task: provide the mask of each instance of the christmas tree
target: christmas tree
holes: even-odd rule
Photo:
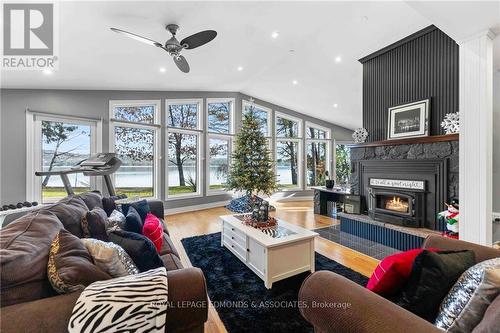
[[[267,141],[260,128],[260,121],[256,116],[253,105],[244,115],[240,132],[236,135],[234,152],[232,156],[233,161],[229,172],[227,184],[227,190],[234,190],[246,192],[246,204],[255,195],[262,194],[271,195],[276,189],[276,178],[270,151]],[[236,211],[243,211],[251,207],[243,209],[235,209],[235,201],[230,208]],[[240,208],[243,203],[240,199],[239,204]]]

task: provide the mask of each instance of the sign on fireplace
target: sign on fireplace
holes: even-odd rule
[[[384,179],[378,178],[370,178],[370,186],[375,186],[391,188],[396,188],[416,190],[425,190],[425,181],[411,180]]]

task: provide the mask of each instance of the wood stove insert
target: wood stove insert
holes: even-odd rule
[[[425,181],[376,178],[370,178],[368,190],[368,208],[369,216],[376,220],[408,227],[423,227],[425,223],[426,209],[425,200],[426,190]]]

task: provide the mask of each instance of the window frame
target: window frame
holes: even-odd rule
[[[206,196],[211,196],[225,194],[229,192],[221,188],[216,190],[210,189],[210,147],[210,139],[222,139],[228,141],[228,168],[230,168],[232,163],[232,159],[231,157],[233,149],[233,136],[229,135],[219,135],[211,134],[207,136],[205,148],[206,154],[206,168],[205,172],[206,178]]]
[[[257,103],[248,101],[249,100],[242,99],[241,120],[242,122],[244,115],[246,106],[253,106],[257,108],[261,109],[267,113],[267,132],[265,136],[267,138],[273,138],[274,136],[274,130],[273,132],[274,127],[272,113],[272,109],[258,104]]]
[[[205,152],[201,149],[205,147],[204,138],[204,133],[206,133],[203,120],[204,116],[204,107],[203,98],[193,98],[189,99],[166,99],[165,102],[165,165],[165,201],[172,201],[190,198],[194,198],[203,197],[204,189],[204,179],[202,171],[203,167],[203,160],[205,160]],[[169,195],[169,168],[168,151],[169,147],[168,140],[170,133],[180,133],[197,136],[196,155],[196,162],[197,192],[174,195]],[[194,103],[198,104],[197,121],[197,125],[196,129],[192,129],[169,126],[168,123],[168,110],[170,105],[189,104],[194,104]]]
[[[281,188],[278,187],[280,191],[286,192],[287,191],[298,191],[303,190],[304,186],[303,181],[303,177],[304,171],[303,166],[304,160],[303,129],[303,121],[302,119],[279,111],[275,111],[274,120],[274,133],[273,131],[274,142],[273,149],[271,150],[275,158],[275,172],[278,176],[278,151],[277,147],[279,142],[298,142],[297,159],[297,186],[293,187]],[[298,137],[277,137],[277,119],[281,118],[293,121],[298,123]]]
[[[278,182],[278,189],[280,192],[293,191],[298,191],[303,189],[303,180],[302,182],[303,174],[303,168],[302,166],[303,162],[302,157],[303,159],[303,148],[302,139],[282,138],[280,139],[275,139],[274,152],[275,159],[274,163],[275,171],[276,176],[278,176],[278,150],[277,148],[278,142],[294,142],[298,143],[297,156],[297,186],[294,187],[280,188]]]
[[[154,134],[153,155],[153,196],[149,198],[159,199],[161,191],[160,190],[161,182],[160,182],[161,156],[162,149],[161,142],[161,100],[109,100],[109,152],[115,153],[115,127],[124,127],[142,129],[153,130]],[[154,120],[152,124],[147,123],[135,122],[118,119],[114,117],[114,108],[121,106],[137,106],[148,105],[151,104],[155,106]],[[116,187],[116,178],[114,173],[111,177],[114,186]]]
[[[43,204],[42,185],[42,177],[35,176],[36,171],[42,170],[43,166],[42,147],[42,121],[61,122],[71,124],[90,126],[90,155],[95,154],[102,151],[102,119],[96,119],[66,115],[53,114],[33,111],[26,109],[26,199],[29,201],[36,201]],[[90,177],[90,189],[97,189],[102,191],[103,185],[100,178]]]
[[[307,171],[308,173],[307,160],[307,147],[309,143],[314,142],[320,143],[323,142],[327,144],[326,151],[326,169],[329,173],[331,178],[335,179],[335,171],[335,159],[332,155],[332,145],[334,141],[332,137],[332,130],[329,128],[307,121],[306,122],[304,128],[304,138],[305,142],[304,151],[304,171],[305,189],[309,190],[319,185],[308,186],[308,178]],[[312,128],[321,130],[325,132],[326,138],[324,139],[308,138],[306,134],[308,128]],[[332,162],[333,164],[333,170],[332,167]],[[333,152],[334,155],[334,149]]]
[[[206,98],[205,106],[206,112],[206,125],[205,129],[207,134],[210,135],[222,135],[233,136],[235,132],[235,98]],[[209,131],[209,122],[208,120],[209,104],[222,103],[229,103],[227,102],[231,103],[231,108],[229,114],[229,132],[227,133],[223,133],[213,132]]]
[[[321,130],[326,132],[326,138],[324,139],[314,138],[308,138],[307,135],[304,134],[304,138],[307,140],[332,140],[332,135],[331,130],[330,128],[319,125],[316,124],[309,121],[306,121],[304,132],[305,133],[307,132],[307,128],[313,128]]]
[[[302,119],[282,112],[276,111],[275,110],[274,124],[275,132],[274,130],[274,135],[277,140],[286,139],[302,139],[304,136],[303,125],[303,121]],[[277,132],[277,128],[278,118],[280,118],[292,121],[298,123],[298,136],[293,138],[289,137],[278,137]]]
[[[230,169],[232,162],[231,156],[233,151],[233,143],[236,129],[235,112],[236,98],[206,98],[205,109],[206,107],[206,124],[205,129],[206,133],[205,154],[206,167],[205,170],[205,180],[206,196],[210,196],[227,194],[228,192],[223,189],[219,189],[215,190],[210,189],[210,138],[219,139],[223,139],[228,140],[228,166]],[[208,128],[209,127],[208,114],[208,105],[212,103],[223,103],[226,102],[231,102],[231,108],[229,118],[229,133],[210,132]]]
[[[190,98],[186,99],[165,99],[165,127],[168,131],[168,129],[174,130],[178,129],[181,130],[194,131],[203,132],[205,128],[203,122],[204,103],[202,98]],[[184,104],[198,104],[197,120],[197,124],[196,128],[186,128],[170,126],[168,123],[168,118],[169,116],[168,111],[170,105],[181,105]]]

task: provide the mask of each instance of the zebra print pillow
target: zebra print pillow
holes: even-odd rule
[[[119,331],[136,332],[165,332],[168,295],[168,285],[166,269],[162,267],[137,274],[104,281],[93,282],[80,295],[74,307],[68,326],[69,333],[98,332],[115,332]]]

